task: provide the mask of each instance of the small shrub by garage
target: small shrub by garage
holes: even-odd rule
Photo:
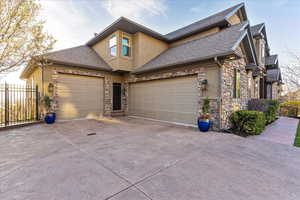
[[[238,134],[247,136],[248,135],[258,135],[262,133],[265,128],[266,124],[266,121],[264,113],[259,111],[240,110],[235,112],[231,115],[231,119],[233,131],[237,133]]]
[[[276,120],[278,114],[279,106],[280,105],[278,101],[274,100],[262,99],[253,99],[248,102],[248,110],[256,111],[260,111],[264,113],[267,125],[268,124],[269,124]]]

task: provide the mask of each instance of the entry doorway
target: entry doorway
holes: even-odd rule
[[[113,83],[113,110],[116,111],[121,110],[121,83]]]

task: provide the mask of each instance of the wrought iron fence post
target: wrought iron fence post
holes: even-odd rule
[[[5,81],[4,88],[5,97],[4,104],[5,104],[4,109],[4,126],[8,126],[9,124],[9,90],[8,85]]]
[[[39,118],[39,98],[38,85],[36,85],[36,92],[35,90],[36,94],[36,119],[38,122]]]

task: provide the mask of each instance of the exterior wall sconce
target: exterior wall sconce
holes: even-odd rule
[[[127,88],[123,87],[122,92],[123,96],[127,95],[126,94],[126,89]]]
[[[236,58],[236,56],[229,56],[228,59],[231,60],[235,60]]]
[[[48,86],[48,92],[49,94],[53,94],[54,90],[54,85],[51,83],[49,83]]]
[[[206,91],[207,89],[208,81],[209,80],[205,79],[201,81],[201,89],[202,91]]]

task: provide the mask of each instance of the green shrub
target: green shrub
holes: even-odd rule
[[[266,122],[265,116],[263,112],[257,111],[242,110],[234,112],[231,116],[231,121],[233,126],[233,130],[243,135],[258,135],[263,132],[264,128],[265,128]]]
[[[262,99],[253,99],[248,102],[248,108],[249,110],[260,111],[264,113],[265,115],[266,123],[269,124],[276,120],[277,114],[278,116],[279,105],[280,105],[278,101],[274,100]]]

